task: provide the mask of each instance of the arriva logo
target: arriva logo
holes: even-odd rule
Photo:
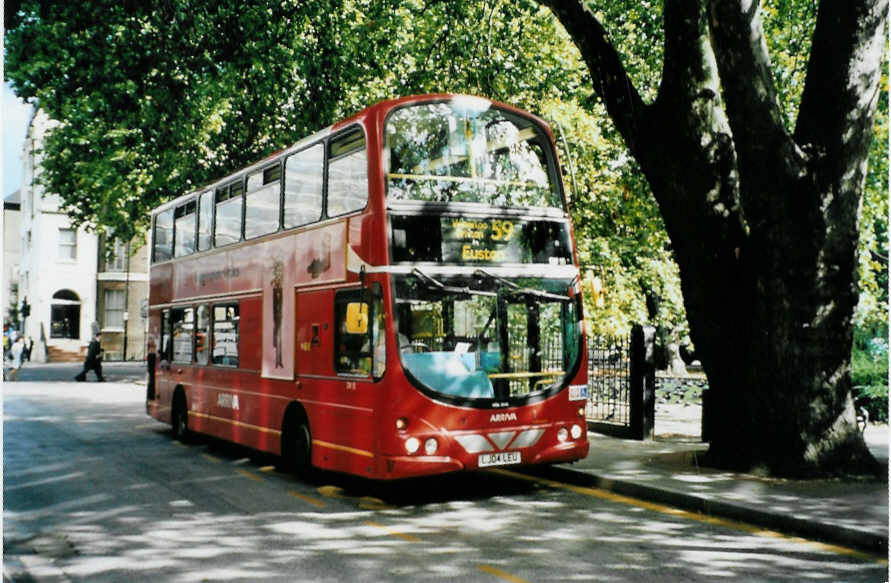
[[[490,418],[490,422],[499,422],[516,421],[517,417],[516,413],[512,412],[507,413],[496,413],[492,414]]]

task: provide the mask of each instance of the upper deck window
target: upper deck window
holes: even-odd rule
[[[218,247],[236,242],[241,239],[243,197],[242,196],[244,188],[242,180],[238,180],[216,190],[216,214],[214,238],[214,244]]]
[[[211,248],[211,240],[213,224],[214,195],[213,191],[205,191],[200,196],[199,202],[198,223],[198,232],[197,247],[198,251],[203,251]]]
[[[175,218],[174,223],[174,239],[175,243],[174,256],[179,257],[190,254],[195,252],[196,216],[196,201],[192,200],[176,208],[174,214]]]
[[[321,216],[323,191],[324,145],[316,144],[287,158],[285,165],[284,211],[284,227],[289,228],[307,224],[318,220]]]
[[[357,129],[331,141],[329,145],[328,184],[327,215],[332,217],[363,209],[366,205],[368,196],[367,177],[367,159],[364,134],[361,130]]]
[[[388,195],[390,199],[438,202],[470,202],[502,207],[548,207],[563,208],[550,141],[543,129],[529,119],[495,108],[488,101],[480,99],[457,98],[447,102],[427,103],[398,109],[389,116],[384,133],[389,154]]]
[[[157,214],[155,218],[153,241],[153,262],[159,262],[171,259],[173,254],[173,233],[174,209],[171,208]]]
[[[277,163],[248,176],[245,215],[245,237],[249,239],[276,231],[279,225],[280,191],[281,166]]]

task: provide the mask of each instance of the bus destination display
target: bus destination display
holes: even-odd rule
[[[436,262],[458,264],[516,264],[529,263],[557,265],[572,264],[568,226],[565,222],[540,220],[531,221],[508,217],[492,217],[480,218],[458,217],[394,216],[392,220],[393,260],[397,262]]]

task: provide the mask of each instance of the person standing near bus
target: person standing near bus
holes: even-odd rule
[[[14,381],[16,380],[18,371],[22,367],[24,347],[24,340],[22,336],[18,336],[10,348],[10,355],[12,359],[12,367],[9,373],[9,380]]]
[[[76,381],[81,382],[85,381],[87,372],[91,370],[97,375],[97,381],[102,382],[105,380],[102,374],[101,362],[102,358],[101,339],[102,335],[100,331],[89,344],[87,354],[84,363],[84,368],[75,378]]]

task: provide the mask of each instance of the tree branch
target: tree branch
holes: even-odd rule
[[[884,45],[888,7],[888,0],[850,0],[845,2],[821,1],[818,11],[807,76],[795,132],[795,140],[809,152],[829,156],[841,162],[836,172],[844,174],[847,170],[846,159],[865,151],[873,137],[871,126],[878,96],[878,81]]]
[[[717,75],[713,54],[709,46],[701,3],[687,0],[666,0],[664,7],[664,28],[665,32],[663,73],[657,101],[675,102],[681,100],[688,103],[701,97],[701,93],[705,87],[717,94],[718,88]]]
[[[794,144],[785,126],[783,116],[773,78],[760,15],[760,4],[755,0],[709,0],[709,21],[712,43],[723,89],[723,96],[733,134],[742,177],[766,177],[771,174],[758,170],[779,165],[787,166],[795,157]],[[761,190],[760,185],[751,183],[742,187],[752,192]]]
[[[585,60],[593,81],[594,88],[603,101],[608,112],[632,153],[636,156],[641,153],[639,147],[640,141],[639,134],[646,125],[643,120],[647,108],[624,67],[618,54],[609,41],[605,30],[593,13],[576,0],[540,0],[541,3],[549,7],[568,32],[579,49]]]

